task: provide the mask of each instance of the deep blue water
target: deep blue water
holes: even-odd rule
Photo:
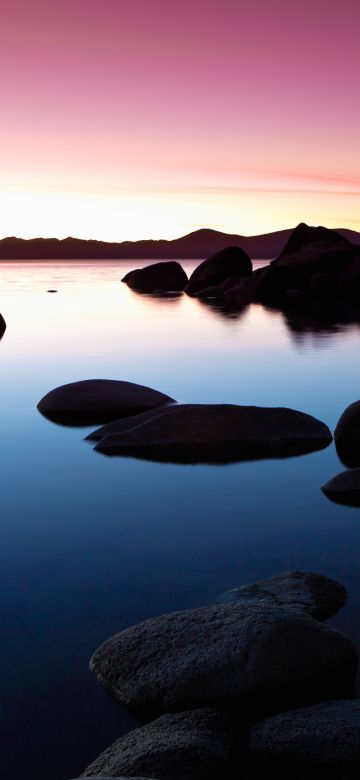
[[[317,416],[333,428],[344,407],[360,397],[359,326],[343,326],[330,332],[291,332],[280,314],[253,305],[240,317],[228,317],[191,298],[156,299],[137,295],[119,281],[134,264],[123,262],[1,262],[0,310],[9,325],[0,344],[0,394],[2,459],[0,475],[1,712],[2,780],[66,780],[77,775],[100,751],[135,724],[134,719],[114,703],[88,671],[89,656],[103,640],[124,627],[163,612],[209,603],[226,589],[293,568],[317,571],[340,580],[349,588],[348,604],[331,622],[351,636],[360,648],[359,608],[360,511],[330,503],[320,491],[320,484],[343,469],[333,446],[319,453],[283,460],[268,460],[222,466],[185,466],[153,463],[127,458],[105,458],[82,440],[90,428],[67,428],[50,423],[37,412],[36,404],[48,390],[66,382],[95,377],[125,379],[154,387],[183,402],[225,402],[293,407]]]

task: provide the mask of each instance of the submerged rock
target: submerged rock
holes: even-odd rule
[[[163,413],[165,407],[159,406],[145,412],[115,420],[100,427],[86,436],[86,440],[91,441],[100,441],[107,436],[112,435],[119,434],[129,430],[150,420]],[[177,403],[169,403],[166,408],[169,412],[177,407]]]
[[[252,262],[248,255],[238,246],[226,248],[218,252],[197,266],[191,275],[185,290],[190,295],[195,294],[202,289],[220,285],[230,277],[237,279],[251,275],[252,271]]]
[[[195,405],[179,404],[174,407],[164,408],[161,414],[148,418],[135,427],[105,436],[96,446],[97,450],[108,455],[127,455],[161,461],[186,463],[203,462],[211,463],[235,461],[245,459],[273,457],[282,457],[310,452],[328,446],[332,439],[331,433],[325,424],[308,415],[298,411],[284,408],[269,408],[229,405]]]
[[[324,620],[333,615],[344,605],[347,595],[346,588],[341,584],[320,574],[307,572],[292,571],[244,586],[235,588],[224,593],[218,600],[223,603],[244,602],[266,607],[266,605],[289,607],[308,614],[319,620]]]
[[[118,740],[106,750],[82,773],[82,777],[104,776],[111,777],[144,775],[161,780],[217,780],[226,773],[226,767],[230,763],[234,739],[233,728],[227,714],[211,709],[204,709],[176,714],[167,714],[149,724],[130,732]]]
[[[132,270],[124,276],[122,280],[125,283],[132,289],[139,292],[172,291],[182,291],[188,282],[187,276],[180,263],[174,261],[168,262],[161,262],[152,264],[144,268]]]
[[[130,382],[100,379],[92,379],[67,384],[54,389],[42,398],[37,407],[43,415],[54,421],[72,425],[98,423],[139,413],[152,408],[171,403],[175,400],[156,390]]]
[[[334,436],[336,447],[341,460],[347,465],[351,467],[360,465],[360,401],[356,401],[347,407],[340,418],[335,429]]]
[[[337,475],[322,486],[321,489],[328,498],[337,503],[356,507],[360,507],[360,468],[348,470]]]
[[[280,769],[286,778],[292,777],[299,778],[296,772],[310,768],[325,769],[331,770],[331,777],[345,778],[357,776],[354,774],[348,775],[347,771],[360,770],[360,700],[346,700],[344,701],[329,701],[313,706],[279,714],[257,724],[249,732],[249,749],[259,768],[263,767],[267,774]],[[306,777],[302,772],[300,778]]]
[[[268,713],[328,698],[353,696],[357,654],[352,642],[343,634],[294,609],[274,607],[269,604],[234,603],[222,604],[163,615],[131,627],[107,640],[93,655],[90,666],[100,681],[108,687],[116,699],[142,714],[151,715],[203,706],[242,707],[241,715],[250,717],[255,713]]]

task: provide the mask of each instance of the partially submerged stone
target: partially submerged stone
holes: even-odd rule
[[[174,403],[165,406],[157,407],[145,412],[115,420],[100,427],[86,436],[86,440],[93,441],[100,441],[107,436],[121,433],[137,426],[163,413],[165,407],[169,411],[175,409],[177,405]]]
[[[313,706],[279,714],[253,726],[249,735],[249,749],[257,764],[266,769],[266,775],[279,769],[285,772],[285,777],[294,777],[294,771],[312,768],[332,770],[338,778],[349,778],[347,771],[360,770],[360,700],[346,700],[344,701],[329,701]],[[308,775],[301,774],[302,779]]]
[[[119,776],[147,776],[161,780],[215,780],[222,776],[226,776],[226,769],[231,759],[234,740],[233,727],[228,716],[224,713],[213,709],[204,709],[174,714],[167,714],[150,723],[123,736],[107,749],[82,773],[82,777],[106,776],[119,778]]]
[[[290,607],[298,611],[306,613],[319,620],[323,620],[333,615],[344,605],[347,595],[346,588],[341,584],[320,574],[307,572],[292,571],[227,591],[217,601],[225,603],[241,602],[255,604],[265,607],[267,605],[285,607]]]
[[[337,475],[322,486],[321,489],[326,496],[331,500],[337,503],[356,507],[360,507],[360,468],[348,470]]]
[[[274,607],[268,604],[235,603],[222,604],[163,615],[131,627],[110,638],[93,655],[90,666],[100,681],[108,687],[116,699],[142,714],[150,715],[204,706],[219,706],[226,709],[241,704],[243,714],[249,715],[253,712],[269,713],[327,698],[343,698],[353,695],[357,655],[352,642],[341,633],[294,609]]]
[[[130,382],[100,379],[92,379],[67,384],[54,389],[42,398],[38,405],[39,411],[45,416],[57,422],[76,425],[83,424],[99,423],[139,413],[175,401],[172,398],[156,390]]]
[[[188,282],[188,278],[180,263],[173,261],[167,262],[163,261],[158,263],[154,263],[144,268],[136,269],[129,272],[123,277],[122,281],[132,289],[139,292],[172,291],[182,291]]]
[[[341,460],[347,465],[351,467],[360,465],[360,401],[356,401],[348,406],[342,414],[335,429],[334,436],[336,447]]]
[[[311,452],[328,446],[332,439],[331,433],[325,424],[308,415],[298,411],[284,408],[269,408],[220,404],[179,404],[174,407],[165,407],[160,415],[150,417],[135,427],[105,436],[97,443],[96,450],[108,455],[125,455],[161,461],[188,463],[202,462],[211,463],[223,463],[255,458],[283,457]]]
[[[5,332],[6,328],[6,323],[2,315],[0,313],[0,339],[1,339]]]
[[[214,286],[219,286],[230,277],[238,279],[251,275],[252,271],[252,262],[248,255],[239,247],[234,246],[223,249],[210,257],[197,266],[191,275],[185,290],[190,295],[197,294],[200,290]]]

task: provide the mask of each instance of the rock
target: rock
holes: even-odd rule
[[[55,289],[50,289],[46,291],[49,293],[55,293],[59,292]]]
[[[161,415],[153,416],[137,426],[117,434],[105,436],[96,446],[97,450],[108,455],[127,455],[160,461],[185,463],[204,462],[208,463],[231,462],[246,459],[289,456],[313,451],[328,446],[332,439],[329,429],[321,422],[310,416],[298,411],[281,408],[267,408],[230,405],[178,405],[171,408],[164,408]]]
[[[174,714],[167,714],[149,724],[130,732],[118,740],[106,750],[83,772],[82,777],[89,777],[99,775],[111,777],[144,775],[162,780],[217,780],[226,773],[226,767],[230,763],[234,739],[233,728],[227,714],[211,709],[204,709]]]
[[[127,777],[123,776],[119,777],[120,776],[116,776],[116,780],[160,780],[160,778],[157,779],[153,777],[152,778],[144,777],[145,776],[138,777],[140,776],[134,777],[132,774],[131,779],[128,775]],[[93,780],[112,780],[112,779],[108,774],[107,776],[101,775],[102,776],[96,775],[91,775],[92,779]],[[79,780],[79,778],[75,779],[73,780]]]
[[[341,460],[347,465],[351,467],[360,465],[360,401],[356,401],[347,407],[340,418],[335,429],[334,436],[336,447]]]
[[[0,339],[1,339],[5,332],[6,328],[6,323],[2,315],[0,313]]]
[[[321,487],[321,489],[328,498],[337,503],[356,507],[360,507],[360,468],[357,468],[342,472],[330,480]]]
[[[264,766],[267,775],[278,768],[284,772],[284,777],[298,777],[294,772],[314,768],[327,768],[333,772],[335,777],[347,779],[349,775],[341,773],[360,769],[360,700],[346,700],[344,701],[329,701],[295,711],[281,713],[255,725],[250,730],[248,743],[250,751],[259,769]],[[306,777],[302,772],[300,778]]]
[[[225,300],[235,302],[242,307],[254,301],[260,281],[261,275],[257,275],[255,271],[252,275],[237,281],[235,285],[225,289],[224,296],[225,294]]]
[[[134,270],[125,275],[122,280],[132,289],[139,292],[170,291],[180,291],[184,289],[188,281],[187,276],[180,263],[174,261],[168,262],[164,262],[155,263],[143,268]]]
[[[193,272],[185,289],[186,292],[191,295],[197,293],[199,290],[213,286],[219,286],[230,277],[239,279],[251,275],[252,271],[252,262],[248,255],[239,247],[229,247],[218,252],[200,264]]]
[[[337,245],[345,242],[349,243],[345,238],[335,231],[321,226],[314,227],[309,226],[305,223],[300,223],[294,230],[283,249],[279,257],[279,259],[298,251],[302,249],[307,245],[321,242],[330,245]]]
[[[217,600],[224,603],[241,602],[255,604],[266,607],[267,604],[274,606],[289,607],[308,614],[320,620],[324,620],[333,615],[345,604],[347,594],[346,588],[341,584],[320,574],[307,572],[292,571],[227,591]]]
[[[86,436],[86,440],[93,441],[99,441],[109,435],[118,434],[131,429],[163,413],[165,407],[161,406],[145,412],[115,420],[97,429]],[[177,404],[173,403],[166,405],[166,410],[170,411],[176,408]]]
[[[72,383],[61,386],[51,391],[41,399],[37,407],[42,414],[52,420],[63,423],[77,425],[103,422],[139,413],[175,401],[170,397],[150,388],[129,382],[113,380],[97,379],[92,379]]]
[[[117,700],[129,706],[136,712],[146,716],[204,706],[219,706],[230,710],[241,703],[243,718],[303,705],[326,698],[346,698],[354,694],[354,679],[357,662],[356,651],[351,641],[339,632],[294,609],[274,607],[269,604],[234,603],[221,604],[163,615],[131,627],[110,638],[93,655],[90,666],[99,680],[110,690]]]

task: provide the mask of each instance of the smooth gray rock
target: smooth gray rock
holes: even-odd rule
[[[239,279],[251,275],[252,271],[252,262],[248,255],[238,246],[226,248],[218,252],[203,262],[195,269],[191,275],[185,290],[190,295],[198,293],[199,290],[214,286],[219,286],[230,277]]]
[[[97,379],[92,379],[67,384],[54,389],[42,398],[37,407],[43,415],[55,421],[70,424],[84,424],[99,423],[139,413],[169,403],[173,403],[174,399],[156,390],[130,382],[113,380]]]
[[[344,605],[347,595],[346,588],[341,584],[320,574],[307,572],[292,571],[244,586],[235,588],[224,593],[217,601],[225,603],[244,602],[266,607],[266,605],[289,607],[308,614],[317,619],[323,620],[333,615]]]
[[[337,450],[340,457],[344,464],[351,467],[360,465],[360,400],[348,406],[342,414],[335,428],[334,437]]]
[[[353,695],[354,677],[357,661],[356,651],[351,641],[341,633],[294,609],[255,604],[223,604],[162,615],[129,628],[107,640],[93,655],[89,666],[117,699],[146,716],[201,706],[231,707],[241,699],[244,711],[270,712],[327,698],[348,697]]]
[[[172,291],[182,291],[188,282],[188,278],[180,263],[173,261],[167,262],[163,261],[158,263],[154,263],[144,268],[136,269],[127,273],[122,280],[125,283],[132,289],[139,292]]]
[[[227,405],[195,405],[179,404],[174,407],[164,409],[162,414],[146,420],[140,425],[119,433],[105,436],[97,445],[95,449],[107,455],[128,455],[153,460],[186,463],[204,462],[208,463],[227,462],[256,458],[279,457],[302,454],[327,447],[332,440],[331,433],[325,424],[306,414],[291,409]]]
[[[347,700],[345,701],[329,701],[310,707],[282,713],[257,724],[251,728],[249,735],[249,748],[252,755],[268,772],[278,767],[284,770],[318,767],[343,772],[360,768],[360,700]],[[339,779],[345,776],[338,774]]]
[[[356,507],[360,507],[360,468],[348,470],[337,475],[322,486],[321,489],[328,498],[337,503]]]
[[[226,714],[212,709],[205,709],[175,714],[167,714],[150,723],[123,736],[106,750],[82,773],[82,777],[104,776],[111,777],[144,775],[162,780],[217,780],[226,773],[226,767],[230,762],[234,744],[234,731],[230,720]]]

